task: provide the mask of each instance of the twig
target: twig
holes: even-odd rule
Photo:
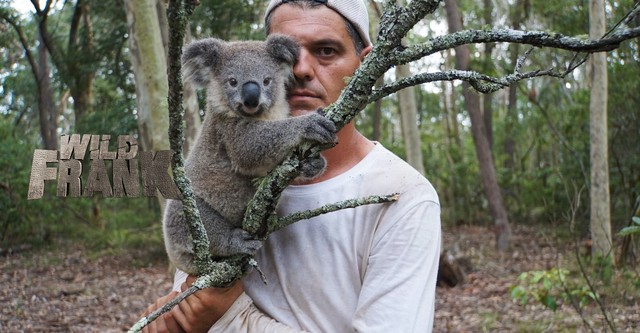
[[[372,196],[360,199],[355,199],[347,200],[323,206],[314,210],[294,213],[279,219],[277,224],[270,228],[268,232],[272,232],[278,230],[274,228],[282,228],[294,223],[303,219],[307,219],[328,213],[344,209],[353,208],[360,206],[372,204],[384,203],[397,201],[400,195],[397,192],[396,194],[377,196]]]

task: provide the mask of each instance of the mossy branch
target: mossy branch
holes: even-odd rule
[[[209,254],[209,242],[204,227],[201,222],[190,181],[185,173],[182,149],[184,142],[184,131],[185,127],[182,88],[181,62],[182,50],[186,27],[190,16],[195,8],[195,3],[190,1],[176,0],[170,0],[168,5],[167,14],[169,25],[168,76],[168,89],[169,131],[170,147],[173,151],[172,166],[173,177],[182,195],[183,212],[193,239],[194,253],[194,262],[199,274],[211,271],[213,264]]]
[[[374,196],[358,199],[351,199],[325,205],[313,210],[294,213],[291,214],[278,219],[277,224],[270,225],[269,229],[269,233],[273,232],[279,229],[304,219],[309,219],[324,214],[340,210],[357,207],[365,205],[392,202],[399,200],[399,193],[389,195]]]

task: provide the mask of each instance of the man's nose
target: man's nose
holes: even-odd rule
[[[311,81],[314,77],[314,71],[313,67],[314,59],[312,54],[305,48],[301,48],[298,59],[296,63],[293,68],[293,73],[296,79],[298,80]]]

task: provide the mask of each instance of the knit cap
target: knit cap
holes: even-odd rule
[[[365,4],[364,0],[312,0],[315,2],[324,4],[344,17],[353,25],[359,34],[366,46],[371,45],[371,40],[369,34],[369,21],[366,4]],[[295,0],[270,0],[265,13],[265,17],[269,15],[270,12],[278,6],[284,3],[297,1]]]

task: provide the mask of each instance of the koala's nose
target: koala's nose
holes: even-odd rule
[[[255,82],[251,81],[246,83],[242,86],[241,96],[243,103],[246,107],[254,108],[258,106],[260,97],[260,91],[261,93],[260,86]]]

